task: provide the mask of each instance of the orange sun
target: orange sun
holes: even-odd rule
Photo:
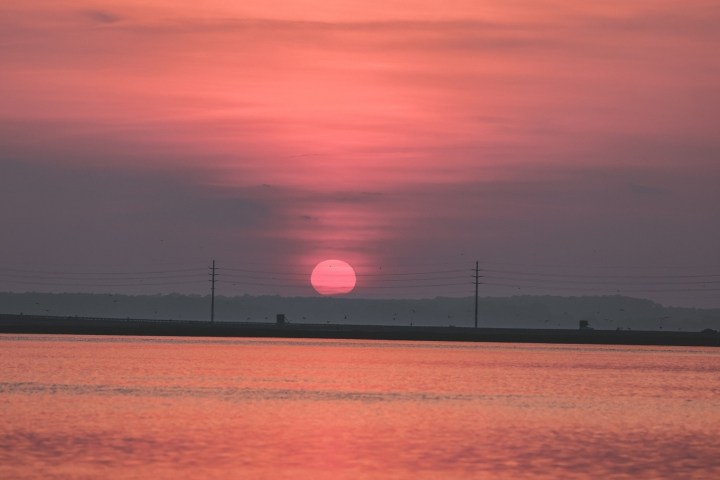
[[[314,289],[321,295],[337,295],[349,293],[353,290],[356,284],[356,277],[355,272],[351,265],[341,260],[326,260],[318,264],[313,270],[311,276],[311,283]]]

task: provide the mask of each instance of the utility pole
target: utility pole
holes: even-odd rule
[[[214,323],[214,308],[215,292],[216,270],[215,259],[212,262],[211,272],[210,277],[211,275],[211,310],[210,319],[211,323]]]
[[[478,326],[478,295],[479,273],[479,261],[476,261],[475,272],[475,294],[474,317],[474,327],[477,328]]]

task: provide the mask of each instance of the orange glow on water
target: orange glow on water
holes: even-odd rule
[[[0,336],[0,396],[4,417],[0,427],[0,478],[135,478],[139,469],[149,478],[221,478],[374,479],[501,478],[718,478],[717,432],[720,427],[716,389],[720,355],[711,348],[485,344],[318,340],[4,336]]]

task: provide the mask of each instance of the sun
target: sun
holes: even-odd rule
[[[314,289],[321,295],[337,295],[346,294],[352,291],[356,284],[356,275],[352,266],[345,261],[332,259],[320,262],[313,270],[311,276],[311,283]]]

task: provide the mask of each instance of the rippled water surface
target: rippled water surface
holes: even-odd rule
[[[707,348],[582,346],[260,339],[203,339],[0,335],[0,478],[380,478],[720,478],[720,350]]]

